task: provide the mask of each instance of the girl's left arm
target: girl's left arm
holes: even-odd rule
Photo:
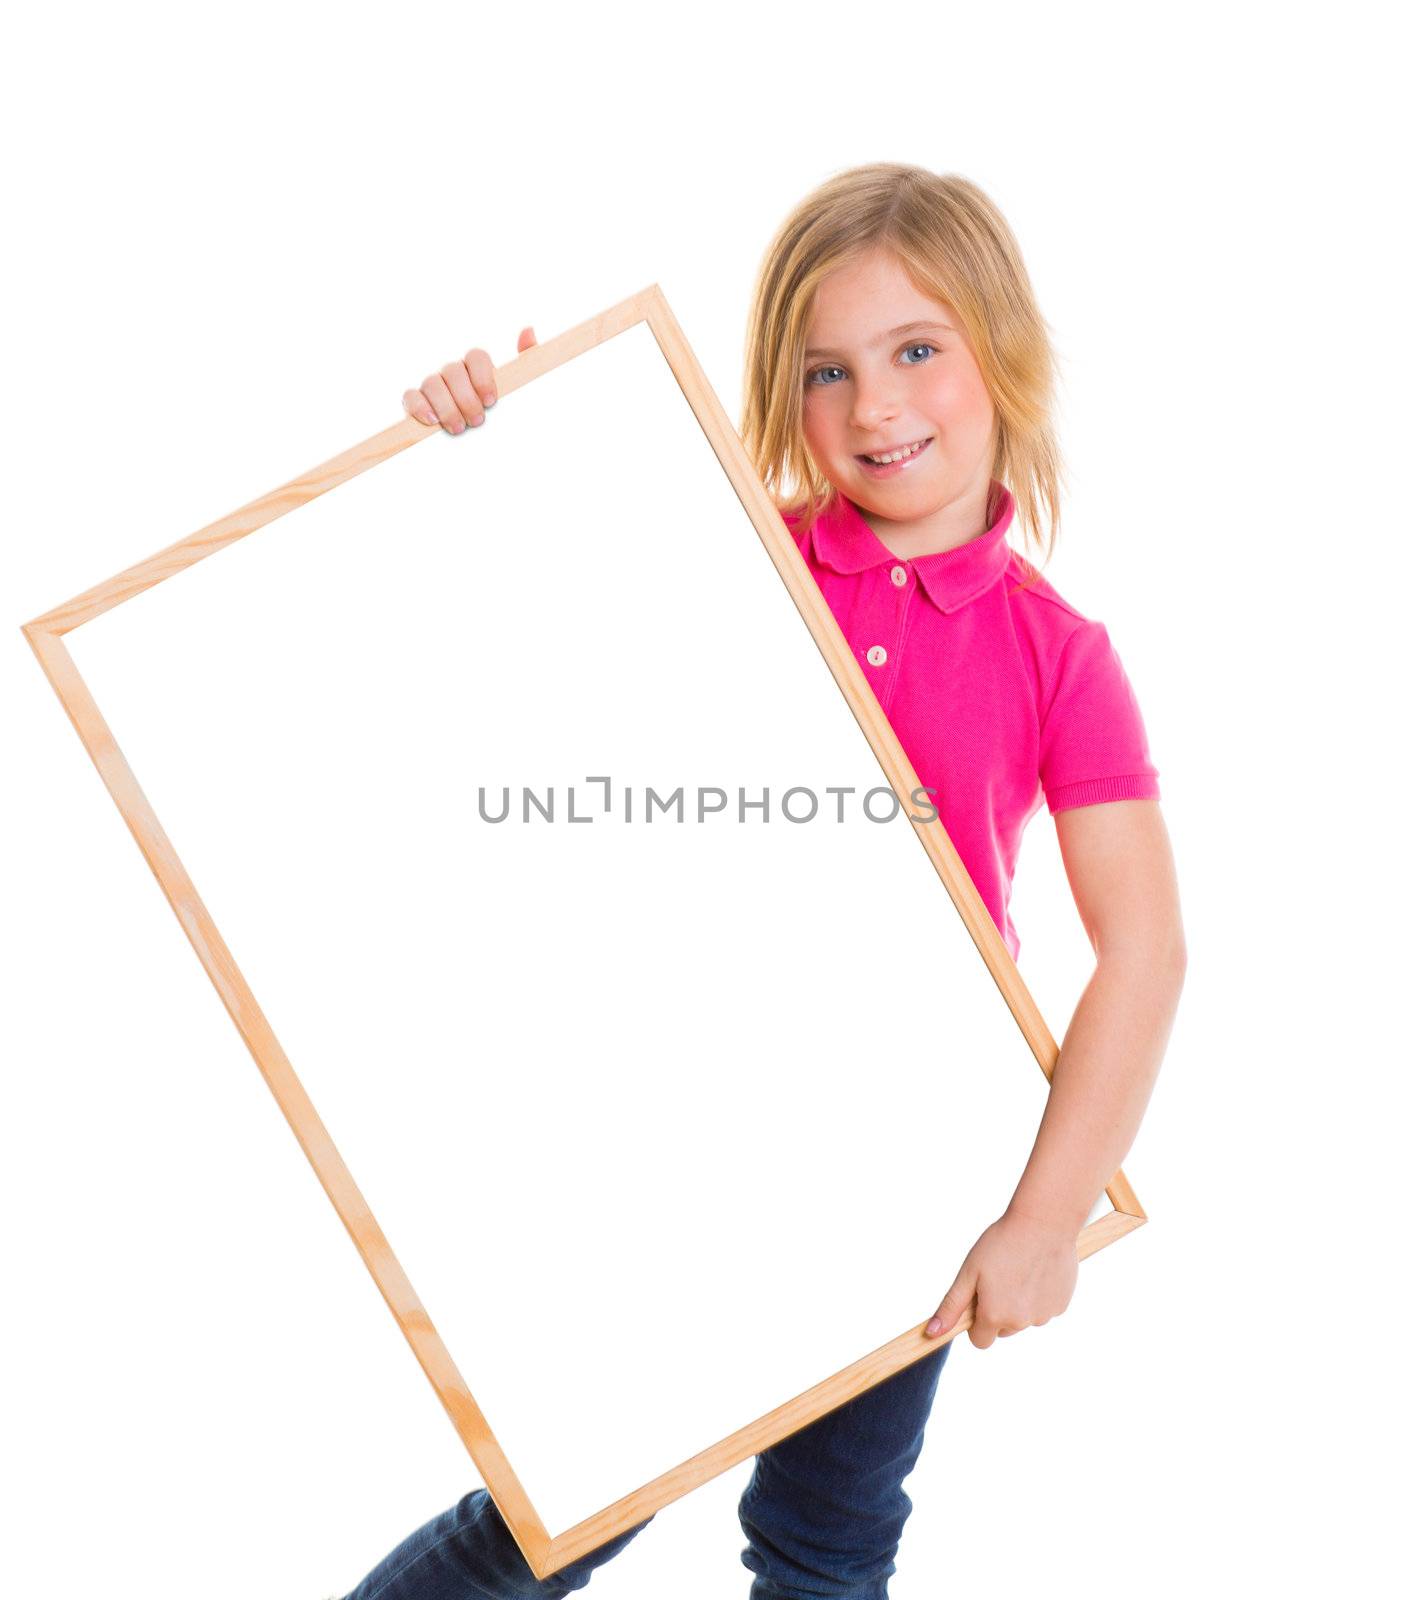
[[[1185,946],[1172,851],[1158,800],[1112,801],[1058,811],[1055,820],[1061,853],[1077,907],[1098,960],[1062,1043],[1033,1150],[1005,1214],[980,1236],[925,1331],[932,1336],[949,1330],[970,1304],[977,1302],[969,1338],[978,1348],[1029,1326],[1038,1326],[1067,1308],[1077,1279],[1076,1240],[1096,1200],[1121,1165],[1135,1138],[1168,1042],[1184,980]]]

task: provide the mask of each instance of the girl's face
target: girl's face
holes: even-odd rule
[[[917,289],[896,257],[880,247],[829,274],[818,288],[807,332],[802,431],[826,479],[884,526],[925,519],[937,527],[962,507],[986,506],[994,454],[995,408],[956,315],[945,302],[933,300]],[[920,448],[899,463],[875,467],[864,458],[920,444]]]

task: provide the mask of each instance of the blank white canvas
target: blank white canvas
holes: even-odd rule
[[[641,323],[504,397],[481,428],[420,443],[66,635],[78,668],[346,1163],[547,1528],[554,1536],[926,1319],[979,1233],[1004,1210],[1032,1146],[1048,1085],[908,820],[870,821],[860,804],[886,777],[649,332]],[[786,821],[781,796],[806,785],[823,803],[813,822]],[[646,789],[682,791],[686,818],[646,813]],[[523,788],[554,797],[554,821],[521,819]],[[697,790],[727,790],[731,810],[696,820]]]

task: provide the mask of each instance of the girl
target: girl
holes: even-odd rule
[[[977,1349],[1062,1313],[1076,1288],[1076,1236],[1134,1139],[1172,1027],[1186,961],[1174,869],[1139,708],[1104,626],[1075,611],[1005,539],[1014,521],[1051,553],[1059,524],[1059,456],[1051,414],[1054,355],[1017,245],[1002,214],[972,182],[889,162],[844,171],[804,198],[775,235],[759,272],[748,327],[742,438],[922,782],[936,796],[942,822],[1015,958],[1020,944],[1006,911],[1022,831],[1045,797],[1096,966],[1065,1035],[1038,1135],[1007,1210],[976,1240],[925,1332],[946,1334],[971,1310],[970,1341]],[[824,1595],[883,1600],[911,1503],[901,1484],[915,1464],[950,1342],[758,1455],[739,1507],[752,1600]],[[638,1534],[646,1522],[538,1582],[483,1488],[413,1533],[347,1597],[354,1600],[479,1600],[567,1594]],[[403,396],[409,414],[456,434],[481,423],[496,397],[494,366],[477,348]]]

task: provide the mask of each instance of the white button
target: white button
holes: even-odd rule
[[[898,587],[903,586],[907,580],[907,575],[905,567],[900,565],[895,565],[891,570],[891,579],[894,585]]]
[[[877,645],[870,648],[867,653],[867,661],[874,666],[880,666],[884,664],[887,658],[887,653],[884,647]]]

